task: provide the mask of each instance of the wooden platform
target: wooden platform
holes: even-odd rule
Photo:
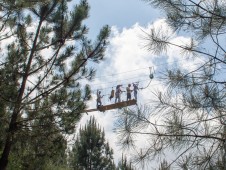
[[[88,113],[87,112],[99,111],[103,112],[108,110],[117,109],[121,109],[121,108],[133,105],[136,105],[136,101],[134,98],[133,100],[125,101],[121,102],[108,105],[100,106],[99,108],[86,110],[84,112]]]

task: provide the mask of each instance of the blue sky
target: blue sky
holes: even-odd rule
[[[143,26],[150,22],[154,21],[155,19],[159,17],[159,11],[152,8],[151,6],[144,2],[140,0],[90,0],[88,1],[91,7],[89,19],[88,19],[86,24],[90,28],[90,32],[88,33],[92,36],[95,36],[99,31],[103,25],[115,26],[119,29],[128,28],[132,26],[136,23],[138,23]]]

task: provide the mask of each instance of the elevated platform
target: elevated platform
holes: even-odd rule
[[[120,102],[108,105],[100,106],[99,108],[86,110],[84,112],[88,113],[87,112],[99,111],[104,112],[108,110],[117,109],[121,109],[121,108],[133,105],[136,105],[137,103],[137,102],[134,98],[133,100],[125,101]]]

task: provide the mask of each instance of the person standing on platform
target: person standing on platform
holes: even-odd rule
[[[101,91],[98,91],[97,89],[97,101],[96,99],[97,103],[97,108],[101,106],[102,106],[102,102],[101,99],[103,98],[103,94],[101,97]]]
[[[130,86],[131,88],[131,84],[128,84],[128,87],[126,88],[127,96],[127,101],[130,100],[131,100],[131,92],[134,90],[131,90]]]
[[[113,86],[111,92],[111,93],[109,97],[110,102],[113,97],[114,99],[115,90],[114,92]]]
[[[121,92],[122,94],[121,86],[123,85],[118,85],[116,86],[115,99],[115,103],[120,102],[121,102]]]
[[[138,88],[138,82],[137,84],[133,83],[133,87],[134,95],[135,100],[137,100],[137,94],[139,89]]]

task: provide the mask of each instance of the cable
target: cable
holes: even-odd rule
[[[147,76],[148,75],[143,75],[145,76],[138,76],[126,79],[123,79],[110,82],[103,83],[99,84],[101,83],[97,84],[93,84],[92,86],[100,86],[102,84],[108,84],[112,83],[123,82],[127,80],[135,79]]]
[[[152,81],[152,79],[151,79],[147,86],[139,89],[141,89],[141,90],[145,89],[149,86]]]
[[[152,66],[145,67],[132,70],[127,70],[129,71],[122,72],[115,74],[108,75],[104,76],[100,76],[93,78],[96,79],[104,77],[111,77],[117,75],[123,74],[136,71],[140,70],[149,69],[150,67],[154,67],[152,68],[164,65],[169,65],[171,63],[178,63],[179,61],[183,61],[187,59],[180,59],[180,60],[169,62],[167,62],[159,64]],[[201,59],[200,60],[205,62],[207,62]],[[201,63],[197,63],[197,65],[199,64]]]
[[[97,84],[91,85],[94,86],[100,86],[101,85],[113,83],[122,82],[126,80],[133,79],[137,78],[137,76],[132,78],[127,79],[112,81],[114,82],[109,82]],[[151,68],[149,67],[144,67],[146,68],[142,68],[128,71],[119,73],[118,74],[114,74],[114,75],[118,75],[126,73],[135,71],[144,69]],[[104,76],[97,77],[93,78],[96,79],[102,77],[106,77],[111,76],[113,75],[108,75]],[[159,64],[155,66],[167,65],[165,64],[165,62],[164,64]],[[182,59],[177,61],[175,62],[178,62],[186,59]],[[194,65],[198,65],[201,63],[196,63],[198,64],[192,64]],[[96,88],[99,89],[107,89],[105,88]],[[154,66],[150,66],[153,68],[154,68]],[[115,87],[116,85],[115,86],[111,86],[111,87]],[[154,69],[153,72],[155,72]],[[172,63],[174,63],[173,61]],[[138,77],[140,77],[139,75]],[[135,82],[137,82],[136,80]],[[168,63],[167,64],[168,66]]]
[[[123,74],[136,71],[146,69],[150,67],[149,65],[149,67],[141,68],[133,70],[129,70],[129,71],[122,72],[115,74],[108,75],[104,76],[95,77],[95,78],[108,77],[117,75],[122,74]]]
[[[113,86],[109,86],[102,88],[96,88],[91,91],[101,90],[104,90],[112,88],[116,88],[117,84]],[[135,81],[131,83],[127,83],[120,84],[124,86],[125,85],[132,84],[132,83],[145,82],[151,80],[149,79],[144,79],[146,80]],[[115,82],[116,82],[116,81],[115,80]]]

